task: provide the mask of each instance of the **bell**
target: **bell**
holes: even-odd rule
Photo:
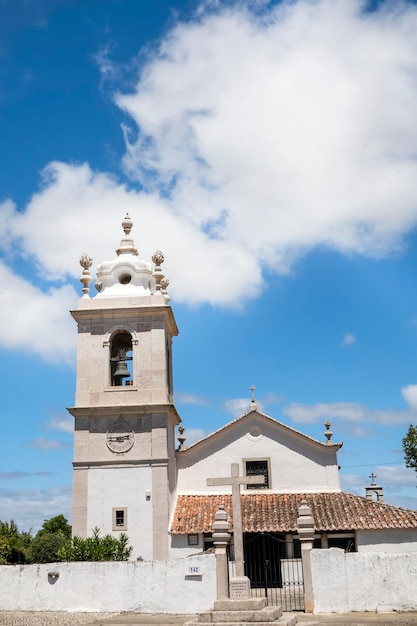
[[[116,369],[114,373],[114,377],[125,378],[130,376],[127,365],[126,361],[118,361],[117,364]]]

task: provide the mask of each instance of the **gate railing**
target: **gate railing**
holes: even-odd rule
[[[253,597],[266,597],[269,605],[280,605],[283,611],[304,611],[304,591],[302,561],[297,558],[285,558],[286,554],[291,554],[292,548],[292,543],[288,543],[275,534],[269,533],[257,533],[251,537],[245,536],[245,572],[251,582],[251,593]]]

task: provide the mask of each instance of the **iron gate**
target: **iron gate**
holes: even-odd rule
[[[287,549],[285,540],[278,533],[244,533],[244,542],[245,574],[250,579],[252,597],[266,597],[269,605],[281,605],[283,611],[304,611],[304,590],[301,559],[286,558],[286,554],[292,554],[292,542],[291,549]]]

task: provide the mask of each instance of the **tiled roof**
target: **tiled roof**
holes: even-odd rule
[[[331,493],[251,494],[241,496],[243,532],[295,532],[297,528],[298,509],[302,500],[306,500],[312,511],[316,531],[345,531],[375,529],[384,529],[417,528],[417,512],[342,492]],[[217,508],[222,504],[229,515],[229,521],[233,529],[232,500],[231,495],[179,495],[177,501],[170,532],[176,534],[210,533]]]

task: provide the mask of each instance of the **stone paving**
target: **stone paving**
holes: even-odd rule
[[[193,615],[138,614],[134,613],[83,613],[61,612],[32,612],[26,611],[16,612],[0,611],[0,626],[157,626],[169,626],[176,624],[180,626],[193,619]],[[400,613],[354,613],[341,615],[337,614],[327,615],[306,615],[302,613],[297,613],[297,626],[417,626],[417,612],[402,612]]]
[[[112,626],[115,624],[132,624],[167,626],[173,624],[182,624],[192,619],[193,615],[165,615],[157,614],[149,615],[145,614],[123,613],[122,614],[104,613],[46,612],[17,611],[0,611],[0,626]]]

